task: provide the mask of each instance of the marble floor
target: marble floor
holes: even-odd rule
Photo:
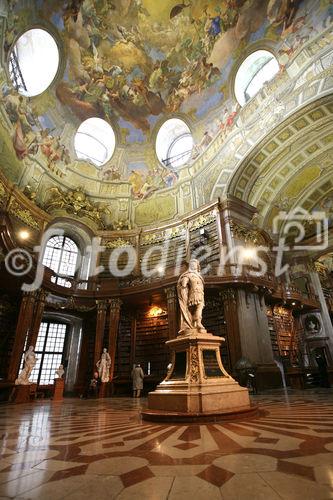
[[[244,500],[296,499],[307,500],[333,499],[333,390],[321,390],[317,392],[294,392],[286,398],[283,394],[269,393],[251,398],[262,408],[260,415],[250,420],[246,419],[218,424],[160,424],[140,421],[140,408],[147,402],[123,398],[99,400],[85,400],[67,399],[62,404],[45,401],[19,405],[1,404],[0,409],[1,459],[0,464],[0,498],[45,499],[124,499],[213,500],[217,499]]]

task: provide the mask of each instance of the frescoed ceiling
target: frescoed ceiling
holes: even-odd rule
[[[232,133],[239,115],[245,114],[247,104],[242,111],[234,96],[233,80],[237,67],[252,50],[263,49],[272,51],[278,59],[280,71],[274,80],[276,86],[292,77],[289,67],[301,48],[329,27],[333,17],[331,1],[327,0],[306,1],[296,0],[98,0],[40,0],[23,2],[12,0],[1,14],[4,30],[1,84],[2,95],[1,104],[5,119],[0,126],[2,140],[0,156],[2,171],[41,207],[48,207],[55,188],[60,193],[79,188],[91,197],[92,201],[112,213],[110,225],[120,220],[126,225],[150,224],[157,219],[166,220],[196,207],[201,201],[192,183],[193,172],[205,167],[199,157],[218,135]],[[47,91],[33,98],[18,96],[8,78],[7,59],[18,36],[33,26],[39,26],[49,31],[55,38],[59,47],[61,60],[57,76]],[[74,136],[81,122],[90,117],[99,117],[111,124],[116,134],[116,148],[111,160],[99,168],[86,161],[78,160],[74,148]],[[195,143],[195,153],[184,167],[176,170],[159,162],[155,152],[155,139],[160,125],[170,117],[181,117],[190,127]]]

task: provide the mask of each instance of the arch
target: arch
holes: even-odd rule
[[[90,228],[88,228],[85,224],[69,218],[62,217],[54,219],[50,225],[46,229],[51,236],[54,229],[56,233],[57,231],[61,230],[62,234],[74,241],[78,248],[78,252],[79,256],[76,268],[75,278],[79,280],[87,280],[91,273],[95,265],[92,256],[92,248],[94,235]],[[42,248],[42,255],[44,255],[44,248]]]
[[[251,152],[232,175],[227,186],[227,192],[257,207],[266,224],[269,220],[269,213],[275,205],[279,209],[288,209],[296,204],[300,203],[304,208],[309,209],[304,204],[306,190],[311,190],[315,184],[325,177],[332,163],[330,159],[333,146],[333,123],[332,119],[333,109],[333,96],[328,96],[312,103],[291,116],[253,148]]]
[[[60,277],[55,278],[55,283],[66,287],[71,285],[66,280],[66,278],[74,278],[77,268],[79,257],[79,249],[74,240],[64,234],[65,235],[55,235],[50,237],[47,241],[44,250],[43,259],[42,264],[53,270],[56,274],[62,276]]]

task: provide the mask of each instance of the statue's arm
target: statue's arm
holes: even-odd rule
[[[180,282],[181,288],[186,289],[187,289],[187,286],[189,282],[189,278],[186,276],[184,276],[181,280]]]
[[[179,299],[184,305],[185,306],[187,305],[188,297],[188,286],[189,280],[187,277],[183,277],[180,282],[179,285],[180,285],[178,291],[179,289]]]

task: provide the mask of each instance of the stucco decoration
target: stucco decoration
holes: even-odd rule
[[[82,187],[93,203],[107,205],[112,214],[118,214],[119,198],[127,198],[128,211],[120,215],[127,224],[148,225],[157,220],[166,220],[209,201],[219,177],[229,179],[228,163],[233,160],[235,148],[245,148],[246,144],[241,135],[218,157],[227,140],[246,122],[266,99],[265,128],[281,122],[288,109],[269,97],[294,78],[302,64],[301,49],[317,36],[319,45],[327,42],[318,34],[327,31],[332,21],[331,8],[327,0],[283,2],[275,0],[203,0],[182,2],[175,0],[124,0],[117,2],[109,0],[79,0],[72,2],[53,0],[38,2],[28,0],[24,2],[9,2],[7,11],[0,10],[0,22],[4,26],[3,61],[7,59],[18,35],[33,25],[39,25],[54,35],[60,50],[61,61],[59,73],[50,88],[42,94],[31,99],[17,95],[3,70],[0,78],[2,119],[0,126],[1,145],[0,166],[6,176],[23,190],[28,183],[35,195],[35,203],[43,203],[46,189],[55,187],[65,192]],[[243,55],[260,46],[275,52],[280,65],[280,72],[272,82],[267,83],[259,96],[240,110],[233,96],[232,77]],[[103,169],[76,159],[73,146],[75,133],[81,122],[90,117],[103,118],[111,124],[116,134],[116,150]],[[154,143],[158,127],[171,115],[184,118],[192,130],[195,142],[194,152],[187,165],[177,170],[162,165],[155,156]],[[314,97],[317,86],[307,85],[303,96]],[[184,185],[189,186],[186,197],[182,193]],[[305,58],[310,57],[312,48],[308,46]],[[216,192],[223,193],[223,188],[216,185]],[[258,139],[253,132],[252,145]],[[314,78],[312,73],[303,78]]]

